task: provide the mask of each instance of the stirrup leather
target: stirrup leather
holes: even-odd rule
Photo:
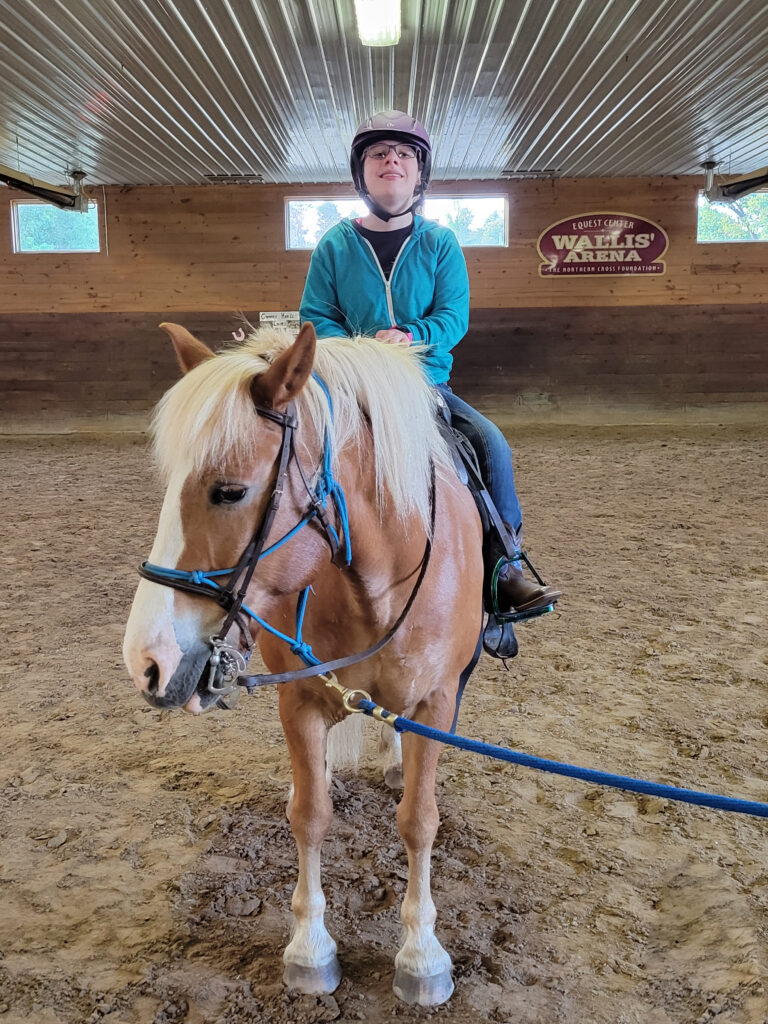
[[[506,528],[484,483],[476,454],[465,436],[452,426],[450,411],[444,401],[439,399],[438,427],[452,455],[459,479],[468,486],[476,505],[483,527],[483,561],[484,565],[483,604],[488,616],[482,635],[483,648],[488,654],[503,661],[515,657],[519,651],[514,629],[515,623],[538,617],[552,609],[552,605],[529,612],[500,611],[498,597],[498,584],[499,574],[505,566],[516,561],[524,561],[540,585],[545,585],[525,552],[515,554]]]

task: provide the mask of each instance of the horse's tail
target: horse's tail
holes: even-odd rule
[[[328,734],[327,757],[327,768],[332,772],[342,767],[350,767],[357,768],[362,754],[365,738],[366,716],[361,714],[350,714],[343,720],[332,727]]]

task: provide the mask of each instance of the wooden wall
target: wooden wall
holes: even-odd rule
[[[510,410],[564,415],[585,407],[598,415],[601,408],[693,409],[719,404],[760,406],[768,393],[768,306],[766,302],[768,243],[699,245],[695,242],[697,178],[665,178],[462,183],[462,190],[508,195],[511,241],[507,248],[465,250],[472,288],[472,320],[469,334],[457,351],[455,387],[507,402]],[[261,310],[297,309],[309,260],[308,253],[284,251],[284,198],[350,194],[348,187],[323,185],[297,187],[249,186],[98,188],[105,251],[99,254],[13,254],[11,245],[10,202],[24,196],[0,189],[0,430],[46,429],[108,421],[118,426],[143,421],[148,408],[174,377],[165,337],[155,326],[160,319],[176,319],[213,341],[228,339],[238,310],[255,319]],[[658,222],[671,237],[665,274],[657,277],[577,276],[569,278],[540,278],[536,239],[543,229],[560,219],[597,210],[629,213]],[[451,185],[439,185],[434,193],[452,193]]]

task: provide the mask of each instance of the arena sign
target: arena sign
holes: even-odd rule
[[[612,212],[594,212],[575,216],[551,225],[539,236],[537,247],[543,262],[538,268],[541,277],[584,274],[655,275],[665,273],[665,264],[662,258],[666,252],[669,240],[667,234],[658,224],[626,213]]]
[[[294,311],[263,311],[259,313],[259,321],[260,325],[267,325],[281,327],[298,331],[301,325],[300,314],[298,310]]]

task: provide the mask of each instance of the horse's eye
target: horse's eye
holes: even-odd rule
[[[227,484],[217,484],[212,487],[210,494],[210,502],[215,505],[224,504],[234,504],[240,502],[246,494],[247,488],[239,485]]]

